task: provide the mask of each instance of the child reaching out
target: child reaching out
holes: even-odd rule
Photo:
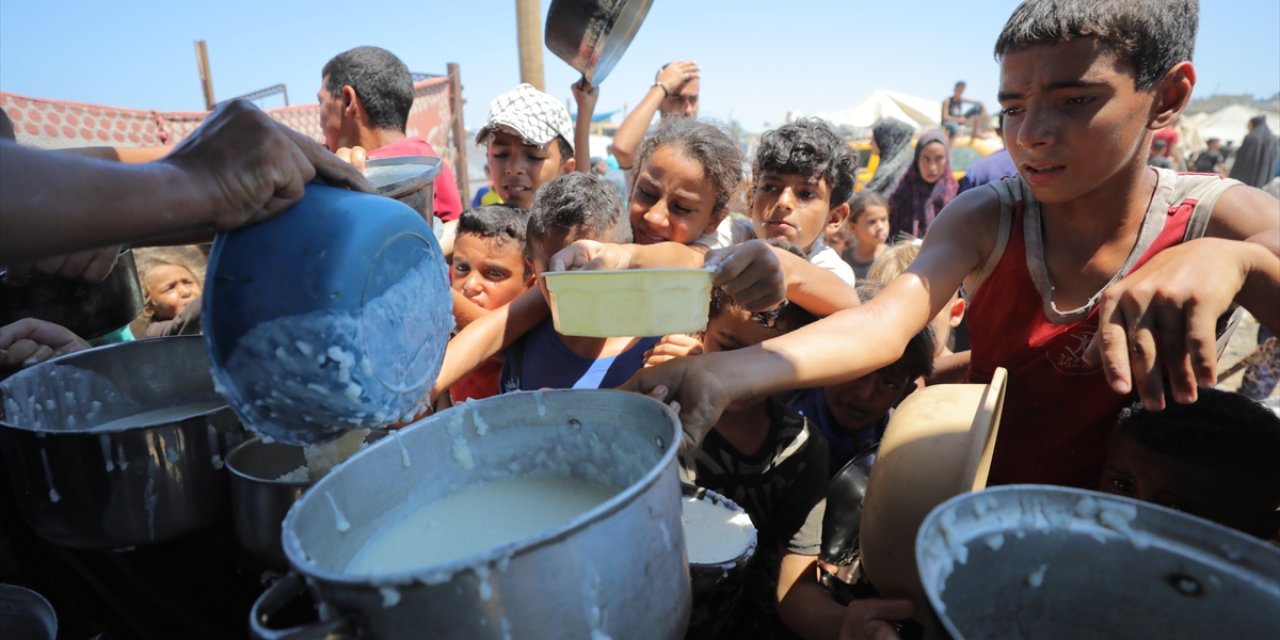
[[[1280,532],[1280,432],[1280,418],[1266,407],[1241,395],[1211,388],[1201,388],[1195,404],[1172,404],[1160,413],[1135,405],[1122,412],[1112,432],[1098,490],[1134,498],[1173,508],[1244,532],[1265,540],[1274,540]]]
[[[502,206],[487,206],[463,212],[459,222],[450,274],[451,287],[454,293],[454,313],[459,327],[464,327],[477,317],[505,305],[532,286],[535,278],[531,264],[526,255],[525,236],[529,213],[521,209]],[[502,361],[499,357],[491,359],[450,387],[449,394],[453,402],[490,397],[497,394]]]

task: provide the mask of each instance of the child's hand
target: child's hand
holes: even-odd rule
[[[548,264],[548,271],[589,270],[621,270],[630,268],[631,255],[626,246],[589,240],[578,240],[553,255]]]
[[[1216,322],[1248,284],[1251,273],[1277,271],[1277,258],[1264,247],[1254,243],[1203,237],[1160,252],[1144,266],[1106,289],[1099,310],[1099,328],[1085,356],[1089,362],[1101,362],[1107,379],[1118,394],[1136,390],[1149,410],[1161,410],[1165,407],[1163,373],[1167,375],[1178,403],[1193,403],[1197,397],[1197,385],[1212,386],[1216,383]]]
[[[914,612],[914,604],[909,600],[872,598],[852,601],[848,606],[839,633],[839,640],[888,640],[900,638],[892,621],[908,619]]]
[[[638,371],[618,389],[649,395],[662,402],[674,403],[673,408],[677,407],[683,430],[680,452],[694,451],[734,398],[726,383],[731,381],[713,371],[713,367],[707,366],[718,354],[709,354],[700,357],[677,358],[656,366],[643,368]]]
[[[580,113],[593,113],[598,99],[598,86],[591,84],[584,76],[579,80],[571,85],[572,92]]]
[[[50,358],[89,348],[88,343],[67,328],[57,324],[33,318],[24,318],[0,328],[0,367],[6,370],[32,366]]]
[[[695,62],[687,61],[677,61],[669,64],[658,72],[656,82],[661,83],[669,94],[679,93],[688,83],[698,80],[700,70]]]
[[[656,365],[678,357],[703,354],[702,344],[698,339],[686,334],[672,334],[663,337],[653,348],[644,354],[644,366],[648,367]]]
[[[713,282],[733,298],[734,302],[751,312],[763,311],[775,307],[786,299],[786,281],[780,261],[768,244],[760,240],[752,240],[747,242],[708,252],[705,264],[709,267],[719,267]]]

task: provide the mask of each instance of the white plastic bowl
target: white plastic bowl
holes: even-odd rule
[[[714,270],[707,269],[653,269],[649,270],[584,271],[547,272],[543,274],[550,294],[550,305],[555,328],[561,335],[594,337],[646,337],[698,332],[706,328]]]

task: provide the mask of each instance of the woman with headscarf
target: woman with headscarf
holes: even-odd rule
[[[866,189],[888,198],[908,168],[912,157],[910,143],[913,131],[910,126],[898,120],[886,119],[875,123],[872,130],[873,142],[880,157],[876,172],[866,185]]]
[[[946,135],[940,131],[932,131],[921,136],[916,145],[913,160],[889,198],[891,238],[904,232],[918,238],[923,237],[932,221],[945,205],[955,198],[959,187],[952,173]]]
[[[1271,180],[1276,165],[1279,142],[1267,125],[1265,115],[1259,115],[1250,119],[1248,124],[1249,132],[1236,152],[1236,160],[1229,174],[1230,178],[1239,180],[1247,185],[1261,188]]]

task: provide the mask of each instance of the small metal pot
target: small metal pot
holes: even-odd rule
[[[226,460],[226,464],[231,473],[232,515],[237,541],[247,550],[272,565],[283,568],[289,566],[281,544],[282,522],[290,507],[313,483],[309,480],[293,482],[276,479],[305,464],[306,460],[301,447],[279,443],[267,443],[258,438],[253,438],[232,449]]]
[[[510,394],[463,404],[421,421],[376,442],[332,470],[296,502],[284,522],[284,549],[296,574],[272,586],[256,602],[250,616],[251,632],[258,638],[314,638],[330,632],[370,638],[459,638],[493,640],[512,637],[549,638],[679,638],[683,635],[690,611],[690,586],[686,561],[675,456],[681,433],[678,418],[667,406],[639,394],[602,390],[561,390]],[[558,527],[454,561],[367,576],[348,573],[345,568],[391,513],[401,514],[480,483],[512,477],[547,474],[585,478],[623,488],[611,498]],[[320,607],[323,624],[309,629],[272,629],[269,619],[306,580]]]
[[[1011,485],[955,497],[939,505],[925,519],[916,538],[915,555],[928,602],[946,630],[954,639],[1007,638],[1280,638],[1280,549],[1240,532],[1154,504],[1081,489],[1032,485]]]
[[[374,187],[376,193],[399,200],[423,216],[424,220],[430,222],[434,221],[434,181],[442,169],[442,161],[439,157],[425,156],[405,156],[374,159],[368,161],[363,173]]]
[[[742,594],[748,569],[757,549],[757,533],[753,527],[748,546],[739,556],[724,562],[706,564],[689,562],[692,591],[692,615],[687,638],[719,638],[731,620]],[[684,496],[713,503],[745,516],[745,510],[735,502],[719,493],[694,485],[684,484],[681,489]]]
[[[582,74],[590,83],[600,85],[625,52],[648,13],[652,0],[553,0],[548,10],[544,37],[547,48]]]
[[[28,316],[63,325],[84,339],[92,339],[119,329],[136,319],[143,310],[144,299],[132,250],[126,248],[119,254],[115,267],[102,283],[90,284],[81,280],[35,274],[25,283],[19,286],[0,285],[0,327]],[[0,269],[0,280],[5,272]]]
[[[183,336],[114,344],[75,353],[30,367],[1,382],[0,445],[21,512],[35,531],[51,543],[79,548],[120,549],[165,540],[224,521],[229,511],[229,487],[223,459],[228,450],[246,437],[237,420],[214,389],[201,337]],[[171,407],[181,408],[130,427],[109,427],[111,421]]]
[[[37,592],[20,586],[9,584],[0,584],[0,630],[3,630],[6,640],[55,640],[57,635],[57,619],[56,612],[47,600]]]

